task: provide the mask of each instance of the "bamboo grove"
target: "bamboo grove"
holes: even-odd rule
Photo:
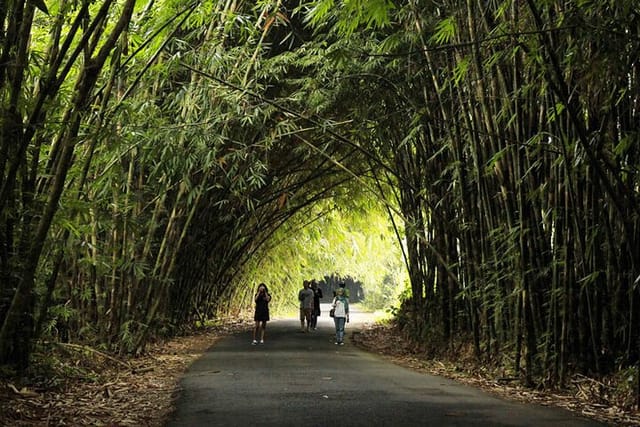
[[[636,367],[640,356],[639,88],[640,11],[634,1],[341,1],[211,1],[59,0],[54,2],[10,0],[0,6],[0,102],[0,362],[25,368],[35,344],[45,337],[89,342],[123,354],[142,351],[150,339],[230,310],[247,295],[242,285],[262,268],[280,234],[312,221],[313,207],[375,196],[385,202],[404,248],[411,289],[396,316],[406,332],[417,340],[452,351],[469,342],[479,360],[503,364],[528,384],[561,385],[573,371],[600,374]]]

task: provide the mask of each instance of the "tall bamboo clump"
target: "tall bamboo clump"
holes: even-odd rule
[[[398,156],[401,173],[414,187],[402,187],[403,209],[412,222],[407,238],[411,266],[421,274],[412,274],[413,328],[420,337],[437,333],[444,341],[467,333],[480,359],[503,359],[530,384],[536,381],[563,382],[570,366],[586,372],[601,373],[636,362],[639,356],[640,274],[638,162],[638,52],[640,48],[638,12],[630,2],[577,5],[569,2],[468,2],[448,2],[439,8],[416,2],[402,10],[410,45],[398,46],[398,52],[413,50],[404,66],[393,65],[413,77],[402,84],[419,86],[414,103],[423,107],[414,113],[413,128]]]
[[[332,196],[332,191],[346,180],[341,169],[330,158],[349,159],[351,148],[332,147],[312,132],[317,123],[300,113],[265,98],[265,92],[287,99],[287,87],[277,87],[278,79],[297,65],[276,59],[279,43],[290,35],[291,12],[281,13],[281,1],[241,2],[121,1],[60,3],[50,11],[34,9],[39,2],[11,2],[2,9],[2,61],[0,72],[2,103],[0,174],[0,362],[26,368],[33,345],[43,335],[64,341],[77,341],[120,353],[140,353],[150,338],[214,316],[233,307],[234,288],[243,276],[247,262],[285,222],[314,203]]]
[[[101,84],[111,85],[116,74],[105,77],[102,73],[109,60],[117,61],[116,48],[121,46],[135,7],[135,0],[114,1],[109,0],[101,2],[59,3],[49,12],[44,2],[20,1],[3,2],[0,8],[0,102],[2,106],[0,127],[0,364],[10,364],[22,368],[27,367],[34,338],[38,332],[42,303],[46,305],[64,258],[64,245],[50,245],[52,238],[59,239],[70,231],[52,232],[63,194],[81,188],[84,183],[81,177],[69,179],[79,145],[90,140],[101,127],[100,120],[104,112],[96,95]],[[100,99],[106,102],[107,96]]]
[[[418,340],[448,348],[463,341],[471,344],[477,358],[505,364],[528,383],[562,384],[570,370],[600,374],[633,365],[639,360],[640,302],[639,190],[638,89],[639,11],[633,2],[444,1],[436,2],[408,1],[392,11],[376,9],[353,15],[346,6],[323,13],[321,1],[311,12],[311,22],[323,22],[354,45],[349,49],[345,40],[333,42],[334,51],[343,48],[355,56],[347,78],[360,78],[359,106],[351,104],[361,120],[367,120],[370,145],[395,172],[396,196],[406,222],[407,255],[411,281],[411,296],[400,313],[401,325]],[[391,18],[377,30],[371,29],[386,12]],[[343,84],[344,77],[336,70],[335,88]]]
[[[159,334],[170,334],[198,320],[202,322],[235,304],[227,298],[248,259],[272,231],[296,211],[296,205],[281,202],[281,195],[293,196],[302,189],[306,174],[294,171],[310,158],[308,150],[291,150],[286,144],[276,145],[279,123],[273,117],[281,113],[254,94],[263,93],[265,85],[259,62],[266,49],[262,44],[270,29],[278,28],[272,19],[278,12],[267,2],[261,6],[250,2],[214,2],[212,9],[195,10],[195,4],[158,7],[149,11],[141,32],[157,36],[144,42],[153,48],[143,50],[120,80],[121,96],[112,121],[118,124],[118,137],[100,149],[89,170],[91,181],[87,194],[91,224],[70,239],[74,242],[86,242],[65,271],[69,287],[58,287],[56,308],[68,301],[69,330],[73,339],[84,340],[120,353],[140,353],[148,341]],[[52,318],[61,326],[60,316]],[[315,191],[307,191],[312,201]],[[314,172],[316,180],[323,172]]]

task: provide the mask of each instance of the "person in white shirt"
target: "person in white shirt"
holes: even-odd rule
[[[344,345],[345,324],[349,321],[349,305],[348,298],[345,297],[345,293],[343,288],[338,288],[336,291],[336,295],[333,300],[332,304],[332,308],[334,312],[334,320],[336,332],[336,339],[335,344],[340,345]]]

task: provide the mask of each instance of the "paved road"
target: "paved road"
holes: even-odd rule
[[[356,426],[537,426],[585,427],[602,425],[595,422],[579,418],[564,410],[505,401],[484,392],[443,378],[427,375],[397,366],[375,355],[362,351],[347,343],[343,346],[334,345],[333,324],[325,308],[317,330],[307,334],[298,332],[299,324],[295,319],[273,321],[269,323],[264,345],[251,346],[251,332],[231,336],[221,340],[190,367],[182,381],[182,391],[169,427],[190,426],[294,426],[298,427],[333,426],[347,427]],[[353,313],[351,322],[347,326],[347,335],[368,319],[365,314]]]

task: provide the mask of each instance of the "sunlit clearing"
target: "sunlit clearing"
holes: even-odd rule
[[[315,279],[321,284],[324,292],[332,291],[340,281],[346,281],[354,302],[358,302],[363,310],[379,313],[382,319],[392,306],[397,306],[399,296],[409,280],[402,257],[402,251],[386,210],[370,200],[348,206],[337,206],[334,202],[316,205],[304,214],[305,219],[316,218],[312,221],[307,221],[304,227],[296,229],[297,220],[282,229],[251,267],[251,283],[265,281],[273,291],[272,309],[277,313],[291,312],[297,302],[295,296],[304,279]],[[324,296],[323,302],[329,302],[333,294]]]

